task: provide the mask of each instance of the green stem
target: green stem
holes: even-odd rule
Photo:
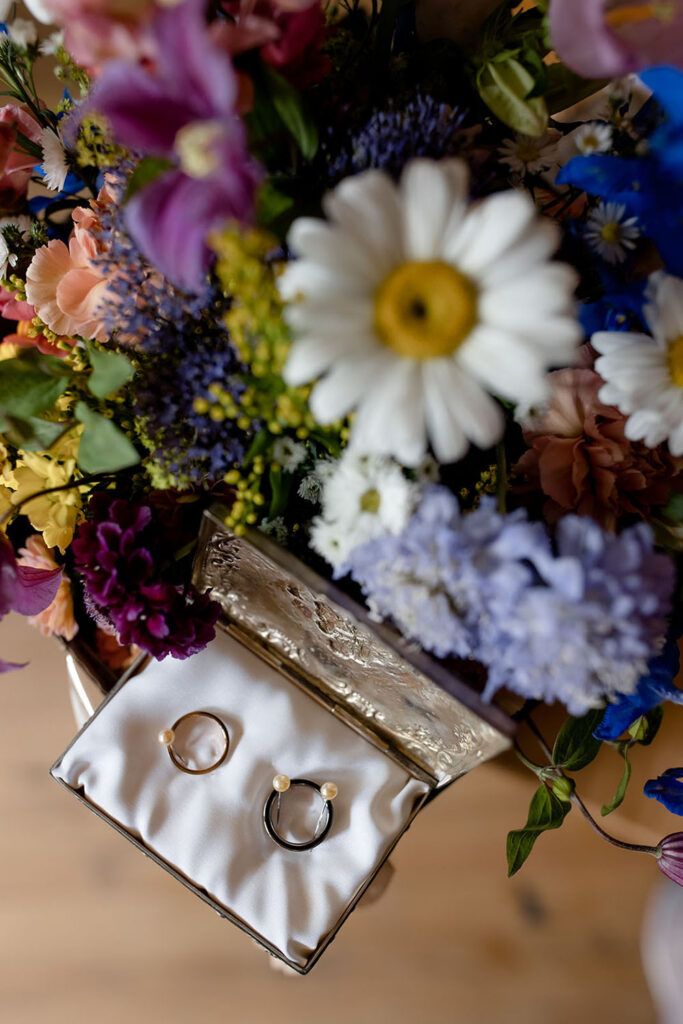
[[[609,843],[621,849],[637,852],[648,853],[658,858],[661,852],[659,847],[647,845],[629,843],[618,839],[605,831],[593,817],[574,788],[570,799],[578,808],[593,830],[602,838]],[[552,766],[552,752],[532,718],[528,716],[525,720]],[[562,770],[558,769],[559,776],[567,777]]]

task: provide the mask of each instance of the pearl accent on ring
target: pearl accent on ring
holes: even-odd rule
[[[321,787],[320,792],[323,799],[327,801],[332,801],[338,796],[338,786],[333,782],[326,782]]]
[[[273,789],[279,793],[285,793],[290,787],[290,778],[283,774],[277,774],[273,780]]]
[[[172,744],[175,738],[175,732],[171,729],[166,729],[159,732],[158,737],[159,743],[168,746]]]

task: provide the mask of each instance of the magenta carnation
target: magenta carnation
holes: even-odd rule
[[[89,504],[90,519],[79,527],[72,546],[76,564],[84,579],[87,599],[91,607],[114,626],[122,645],[136,645],[160,660],[169,654],[177,658],[185,658],[201,650],[213,639],[220,606],[206,595],[201,595],[190,585],[181,587],[160,578],[158,566],[163,556],[160,547],[163,539],[149,506],[116,499],[105,493],[95,494]]]

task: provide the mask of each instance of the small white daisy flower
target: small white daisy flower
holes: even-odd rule
[[[356,547],[370,540],[388,533],[397,534],[403,530],[414,508],[418,492],[417,485],[407,480],[399,466],[390,459],[376,455],[363,455],[347,450],[337,464],[335,471],[324,483],[322,497],[322,515],[313,520],[310,543],[312,548],[329,562],[337,572],[343,571],[343,566],[350,552]]]
[[[266,535],[272,537],[278,544],[285,545],[288,538],[288,531],[283,516],[278,516],[271,519],[264,519],[259,525],[259,530]]]
[[[508,166],[514,174],[522,177],[528,174],[538,174],[549,169],[555,161],[555,151],[557,143],[561,136],[557,131],[550,131],[537,138],[518,133],[514,138],[505,140],[499,149],[500,161]]]
[[[592,154],[609,152],[612,145],[613,130],[611,125],[605,122],[597,121],[589,121],[564,136],[557,146],[556,153],[559,163],[563,165],[576,156],[581,155],[587,156]]]
[[[39,48],[40,53],[45,56],[55,56],[64,46],[64,34],[63,30],[57,30],[41,41]]]
[[[4,229],[8,227],[15,228],[20,231],[25,239],[28,238],[32,225],[32,220],[28,215],[0,216],[0,278],[5,278],[8,270],[8,266],[14,267],[17,262],[17,255],[11,252],[10,248],[4,235]]]
[[[633,250],[640,235],[636,217],[626,218],[626,205],[610,202],[605,203],[601,201],[590,215],[586,223],[585,236],[592,249],[607,262],[611,264],[621,263],[626,259],[628,250]]]
[[[630,440],[641,440],[651,449],[666,441],[673,456],[683,456],[683,280],[658,272],[650,277],[647,294],[650,301],[644,308],[644,316],[652,335],[623,332],[597,332],[590,341],[601,355],[594,367],[606,382],[599,392],[600,401],[615,406],[628,417],[624,432]]]
[[[2,232],[0,232],[0,279],[6,278],[9,264],[11,259],[11,252]]]
[[[420,465],[430,441],[437,459],[446,464],[463,457],[471,441],[486,450],[502,436],[505,422],[502,410],[491,394],[513,401],[541,399],[546,393],[546,370],[571,362],[582,334],[571,298],[578,278],[573,268],[549,260],[559,241],[559,226],[539,216],[530,197],[516,190],[495,194],[468,208],[468,170],[464,161],[415,159],[408,164],[397,187],[387,174],[375,169],[344,179],[323,201],[330,224],[314,218],[296,219],[289,234],[290,248],[302,258],[290,262],[279,280],[280,293],[290,304],[284,313],[296,336],[283,374],[289,384],[304,384],[324,375],[311,392],[310,407],[317,421],[327,425],[356,410],[349,446],[357,451],[391,454],[406,466]]]
[[[50,128],[46,127],[41,131],[40,142],[43,157],[41,167],[46,187],[54,191],[61,191],[64,186],[68,172],[68,167],[62,142],[58,135]]]
[[[275,442],[272,450],[273,460],[280,465],[285,472],[292,473],[305,460],[307,453],[306,447],[302,444],[288,437],[280,437]]]
[[[37,42],[37,27],[34,21],[21,18],[15,18],[13,22],[7,26],[7,31],[10,39],[17,47],[25,49]]]

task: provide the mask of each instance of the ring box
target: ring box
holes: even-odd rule
[[[256,530],[239,537],[225,527],[220,505],[204,514],[194,569],[195,586],[210,591],[222,607],[221,634],[207,650],[184,662],[151,663],[138,675],[117,685],[51,769],[54,778],[194,893],[299,973],[307,974],[339,930],[421,808],[455,779],[508,747],[516,725],[496,706],[488,704],[449,668],[416,648],[385,624],[374,622],[363,606]],[[325,841],[307,852],[287,851],[274,844],[263,827],[263,807],[277,772],[338,783],[334,825]],[[198,709],[217,713],[230,731],[230,755],[219,769],[198,779],[175,770],[156,734],[186,712]]]

